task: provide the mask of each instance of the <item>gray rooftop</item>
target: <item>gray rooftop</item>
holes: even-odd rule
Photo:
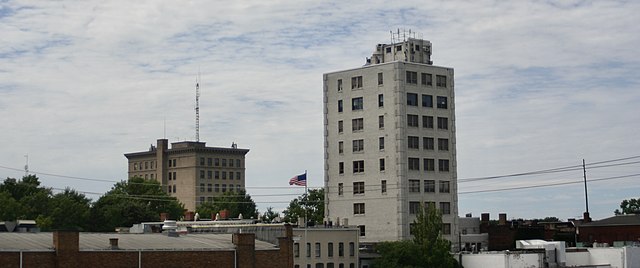
[[[636,225],[640,225],[640,214],[630,214],[626,215],[618,215],[600,220],[588,223],[584,223],[579,226],[583,227],[595,226],[623,226]]]
[[[80,233],[79,246],[81,251],[111,250],[109,240],[111,238],[118,238],[118,242],[119,250],[152,250],[167,251],[194,250],[203,251],[214,250],[218,251],[225,250],[232,250],[236,248],[232,241],[232,234],[182,234],[178,237],[169,237],[165,235],[157,233],[149,234],[130,234],[108,233]],[[0,233],[0,251],[15,251],[19,250],[32,251],[53,251],[53,233],[47,232],[40,233]],[[255,246],[256,250],[276,249],[275,245],[263,241],[255,240]]]

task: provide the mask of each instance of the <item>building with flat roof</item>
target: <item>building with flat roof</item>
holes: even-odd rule
[[[250,149],[240,149],[234,144],[230,147],[207,147],[205,142],[184,141],[171,143],[170,148],[167,139],[158,139],[156,146],[151,145],[148,151],[129,153],[124,155],[128,160],[128,178],[139,177],[160,182],[164,190],[184,204],[187,210],[194,211],[200,203],[213,201],[214,196],[221,195],[228,191],[236,191],[245,188],[245,156]]]
[[[457,244],[458,228],[455,104],[454,85],[454,72],[452,68],[435,66],[431,60],[431,42],[422,39],[408,38],[388,44],[378,44],[372,56],[364,66],[347,70],[325,73],[323,79],[324,102],[325,216],[332,219],[348,219],[351,225],[357,225],[360,230],[360,243],[412,239],[410,226],[422,206],[433,205],[443,213],[443,237]]]
[[[294,242],[293,246],[294,260],[294,268],[319,267],[352,268],[358,267],[359,259],[359,229],[352,227],[333,226],[331,227],[313,227],[293,228],[293,236]]]

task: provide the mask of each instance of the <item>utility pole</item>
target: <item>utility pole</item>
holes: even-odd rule
[[[583,161],[583,172],[584,184],[585,198],[586,212],[588,215],[589,211],[588,200],[587,183],[586,166],[584,158]]]

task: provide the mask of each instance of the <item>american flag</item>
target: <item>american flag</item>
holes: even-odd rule
[[[291,185],[306,186],[306,173],[303,174],[295,176],[289,180],[289,184]]]

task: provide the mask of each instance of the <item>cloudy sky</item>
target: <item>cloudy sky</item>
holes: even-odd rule
[[[126,178],[126,153],[145,150],[165,135],[171,142],[195,139],[194,99],[196,74],[201,72],[201,140],[212,146],[230,146],[232,142],[251,150],[247,157],[247,189],[262,210],[269,205],[279,210],[304,189],[288,187],[287,179],[308,169],[310,185],[317,188],[323,184],[322,73],[362,66],[378,43],[390,43],[390,30],[411,29],[433,43],[433,64],[455,68],[456,111],[460,214],[507,213],[510,219],[555,216],[563,219],[581,217],[584,210],[584,187],[581,168],[560,172],[475,180],[488,177],[578,166],[586,159],[588,170],[590,211],[594,218],[608,217],[624,198],[639,197],[640,125],[640,25],[638,1],[363,1],[186,1],[0,1],[0,177],[22,177],[27,154],[30,170],[38,175],[45,186],[57,188],[72,187],[96,199],[116,182]],[[519,188],[555,184],[547,187]]]

